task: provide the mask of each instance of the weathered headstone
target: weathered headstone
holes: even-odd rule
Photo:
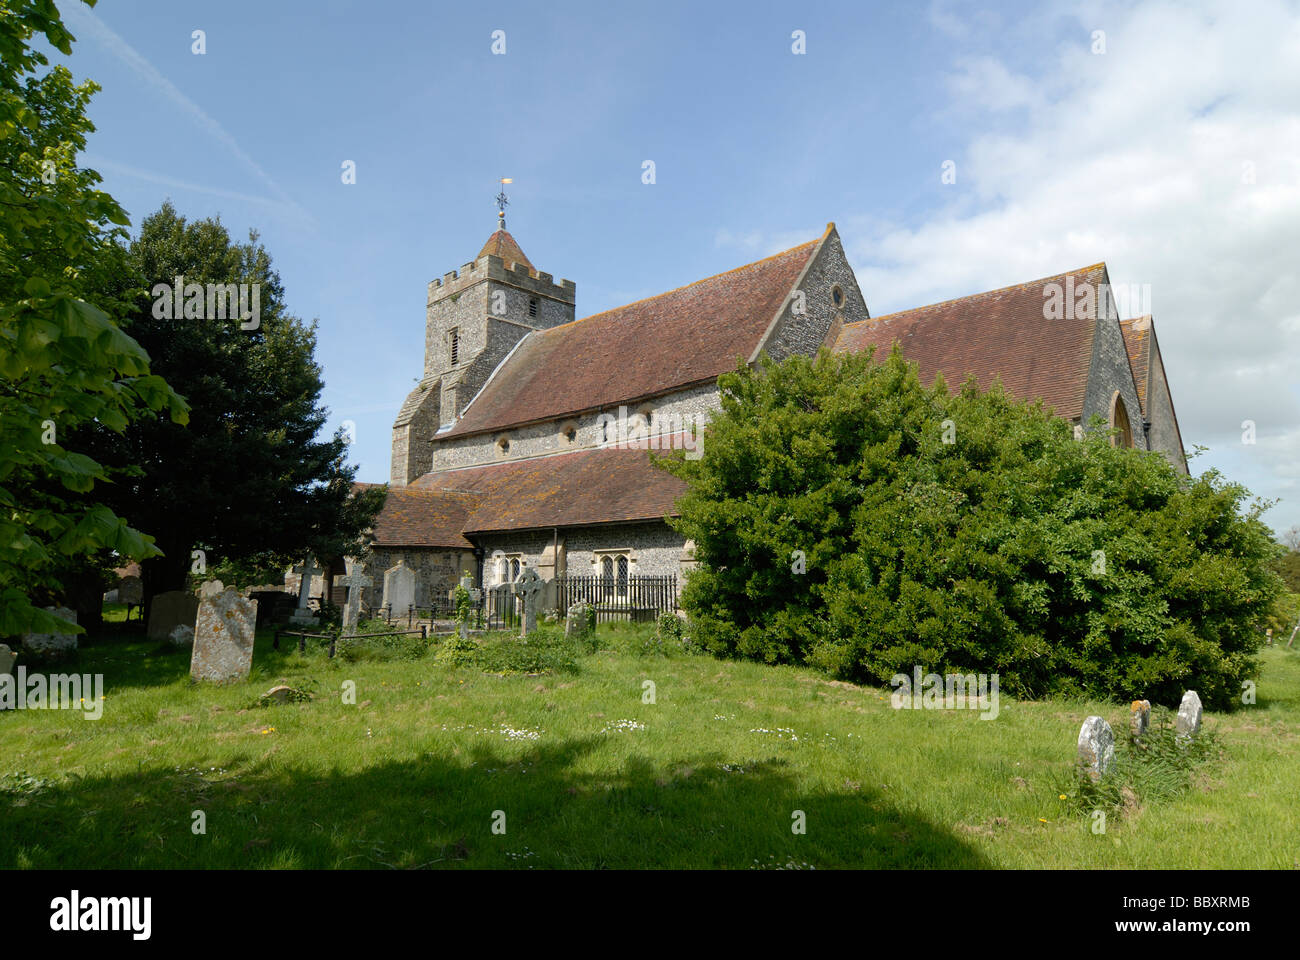
[[[343,633],[355,633],[360,613],[362,589],[372,584],[371,578],[361,573],[359,567],[349,563],[347,575],[335,577],[335,584],[348,587],[348,594],[343,617]]]
[[[180,624],[175,627],[169,635],[168,639],[171,644],[177,647],[187,647],[192,645],[194,641],[194,628],[184,624]]]
[[[1108,771],[1114,759],[1114,734],[1107,722],[1101,716],[1089,716],[1082,725],[1078,739],[1078,762],[1081,770],[1093,780],[1098,780]]]
[[[13,675],[18,655],[7,644],[0,643],[0,675]]]
[[[199,592],[200,598],[214,597],[222,593],[226,589],[222,581],[218,580],[205,581],[200,587]]]
[[[591,604],[585,601],[579,601],[570,606],[566,614],[565,636],[580,639],[587,639],[594,630],[595,613],[594,608]]]
[[[1146,734],[1149,725],[1151,708],[1150,702],[1146,700],[1134,700],[1131,705],[1130,735],[1133,740],[1137,740]]]
[[[389,615],[394,618],[402,618],[407,617],[414,603],[415,585],[415,572],[399,558],[398,564],[384,573],[384,605],[389,608]]]
[[[293,568],[293,572],[301,576],[297,606],[290,618],[291,622],[297,624],[309,624],[314,625],[319,622],[310,609],[310,600],[313,577],[320,572],[311,559]]]
[[[482,596],[482,591],[474,586],[471,574],[466,571],[461,580],[460,585],[469,596],[471,612],[476,609]],[[467,638],[469,626],[468,613],[463,619],[459,618],[459,611],[456,611],[458,619],[458,633],[461,638]]]
[[[1199,733],[1202,716],[1202,704],[1196,691],[1188,690],[1183,697],[1177,715],[1175,729],[1177,738],[1192,739]]]
[[[194,679],[220,682],[235,679],[246,679],[250,671],[255,633],[257,601],[241,597],[233,587],[219,594],[203,597],[199,605],[190,674]]]
[[[126,576],[119,581],[117,590],[119,602],[128,605],[127,617],[129,620],[132,607],[139,606],[143,600],[143,583],[140,577],[133,576]]]
[[[523,613],[520,637],[525,637],[536,631],[536,614],[539,597],[549,584],[542,579],[534,568],[528,566],[512,585],[512,594],[523,599]]]
[[[170,639],[172,631],[179,625],[185,625],[192,629],[196,621],[199,602],[198,598],[188,591],[179,590],[161,593],[153,597],[150,606],[147,631],[148,639],[162,641]]]
[[[78,649],[77,634],[57,631],[48,633],[31,633],[23,635],[22,642],[23,647],[35,656],[47,659],[60,659],[70,655]],[[77,623],[76,612],[66,607],[45,607],[46,612],[62,620]]]

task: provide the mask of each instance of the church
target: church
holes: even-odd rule
[[[833,223],[818,237],[767,258],[637,302],[578,319],[575,283],[536,268],[502,220],[474,259],[428,284],[422,376],[393,421],[389,497],[373,528],[373,547],[363,561],[374,584],[366,601],[378,606],[385,572],[401,562],[415,571],[417,608],[443,603],[464,572],[486,588],[511,582],[530,566],[542,576],[600,576],[622,584],[628,577],[680,575],[694,565],[693,548],[666,524],[684,484],[651,464],[646,448],[678,447],[695,456],[710,413],[719,407],[717,378],[743,360],[831,350],[887,352],[896,340],[928,384],[939,372],[954,386],[972,373],[985,388],[997,377],[1013,396],[1041,400],[1078,426],[1098,413],[1115,432],[1115,442],[1161,452],[1185,474],[1186,460],[1152,317],[1121,317],[1104,262],[1014,286],[873,318]]]

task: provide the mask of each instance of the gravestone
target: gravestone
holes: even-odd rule
[[[1078,739],[1078,762],[1081,769],[1093,780],[1098,780],[1107,772],[1114,760],[1114,734],[1107,722],[1099,716],[1090,716],[1083,722]]]
[[[482,591],[474,586],[471,574],[466,572],[461,579],[460,586],[469,594],[470,604],[470,612],[476,609],[482,596]],[[468,637],[468,625],[469,619],[468,615],[463,619],[459,619],[459,612],[457,609],[456,614],[458,618],[458,635],[463,639]],[[453,590],[453,603],[455,598]]]
[[[129,621],[133,606],[137,607],[143,602],[143,583],[140,577],[128,576],[120,580],[117,587],[118,601],[127,605],[127,618]]]
[[[293,568],[294,573],[299,574],[301,578],[297,606],[290,618],[291,623],[301,625],[316,625],[320,621],[313,614],[310,608],[310,599],[313,577],[322,571],[314,565],[314,561],[310,560]]]
[[[512,585],[512,593],[523,600],[523,613],[520,637],[525,637],[536,631],[536,613],[540,595],[548,588],[548,582],[543,580],[534,568],[528,566]]]
[[[1145,700],[1131,702],[1130,737],[1136,741],[1146,734],[1149,725],[1151,706],[1149,701]]]
[[[384,575],[384,597],[383,602],[389,609],[389,615],[394,618],[403,618],[408,616],[414,603],[415,583],[415,572],[405,565],[403,560],[399,560],[396,566],[386,571]]]
[[[199,597],[201,598],[218,596],[226,589],[222,581],[218,580],[211,580],[203,583],[199,589]]]
[[[362,589],[372,584],[371,578],[360,572],[359,567],[349,563],[347,575],[335,577],[335,585],[341,585],[349,588],[346,604],[344,609],[343,630],[345,634],[355,632],[360,614]]]
[[[565,636],[580,639],[588,639],[594,630],[595,613],[593,605],[585,601],[580,601],[571,605],[567,612],[565,630]]]
[[[13,675],[15,670],[15,665],[18,655],[6,644],[0,643],[0,675]]]
[[[161,593],[153,597],[150,607],[147,631],[148,639],[162,641],[170,639],[172,631],[179,625],[185,625],[192,629],[196,621],[199,603],[199,599],[187,591],[180,590]]]
[[[1190,690],[1184,694],[1178,712],[1176,720],[1176,737],[1184,739],[1190,739],[1195,737],[1199,732],[1202,716],[1202,704],[1196,691]]]
[[[204,596],[200,602],[194,636],[194,645],[190,672],[193,679],[220,682],[235,679],[247,679],[251,666],[257,611],[257,601],[241,597],[233,587],[213,596]]]
[[[57,631],[47,633],[31,633],[23,635],[22,642],[23,647],[35,656],[47,659],[60,659],[75,653],[78,645],[76,634]],[[67,607],[45,607],[46,612],[66,621],[77,622],[77,614]]]
[[[187,647],[192,645],[194,641],[194,628],[184,624],[180,624],[175,627],[169,635],[168,639],[171,644],[177,647]]]

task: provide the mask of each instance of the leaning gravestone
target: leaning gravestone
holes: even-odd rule
[[[580,639],[587,639],[594,632],[595,618],[595,611],[593,606],[585,601],[580,601],[571,605],[567,612],[565,630],[565,637]]]
[[[192,629],[196,621],[199,601],[191,592],[178,590],[161,593],[153,597],[150,607],[147,631],[148,639],[162,641],[170,639],[173,630],[180,625],[188,626]]]
[[[1190,739],[1195,737],[1199,732],[1202,716],[1202,706],[1199,696],[1195,690],[1189,690],[1184,694],[1178,712],[1176,720],[1176,737],[1184,739]]]
[[[394,619],[407,617],[414,603],[415,583],[415,572],[400,559],[397,565],[384,573],[384,603],[389,609],[389,615]]]
[[[190,674],[194,679],[220,682],[248,677],[251,667],[257,612],[257,601],[242,597],[231,587],[214,596],[204,596],[199,605]]]
[[[1078,762],[1081,769],[1093,780],[1099,780],[1109,769],[1114,759],[1114,734],[1107,722],[1100,716],[1090,716],[1083,722],[1078,739]]]
[[[1133,740],[1138,740],[1146,734],[1149,725],[1151,708],[1150,702],[1146,700],[1132,701],[1131,708],[1130,735]]]
[[[78,646],[76,634],[55,631],[50,633],[31,633],[23,635],[22,641],[23,647],[35,656],[46,659],[60,659],[70,655],[76,651]],[[76,623],[78,618],[74,610],[64,607],[46,607],[45,610],[59,619]]]

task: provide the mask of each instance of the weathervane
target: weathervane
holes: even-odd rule
[[[504,191],[504,184],[512,184],[512,178],[500,178],[499,183],[503,185],[499,193],[495,199],[499,209],[498,215],[499,229],[505,230],[505,207],[508,205],[509,201]]]

